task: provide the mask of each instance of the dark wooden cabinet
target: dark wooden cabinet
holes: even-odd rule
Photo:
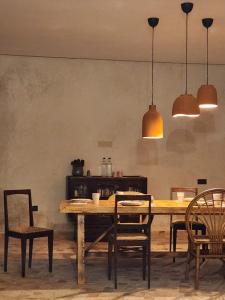
[[[108,199],[110,195],[111,195],[117,191],[134,191],[138,192],[147,193],[147,178],[140,176],[107,177],[97,176],[84,177],[66,176],[66,199],[81,198],[91,198],[93,192],[100,192],[101,196],[99,200]],[[85,224],[86,238],[87,241],[92,241],[94,240],[111,225],[112,220],[110,216],[106,215],[97,216],[95,215],[88,215],[85,220]]]

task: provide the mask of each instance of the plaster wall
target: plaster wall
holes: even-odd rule
[[[175,98],[184,91],[184,65],[180,64],[161,63],[155,65],[155,102],[164,119],[164,139],[144,141],[141,138],[141,129],[142,117],[150,101],[151,63],[64,59],[36,58],[0,56],[0,184],[1,190],[8,188],[32,188],[33,202],[39,205],[39,212],[36,218],[39,225],[53,227],[58,230],[70,230],[71,226],[66,217],[58,212],[59,201],[65,197],[65,176],[71,173],[70,161],[77,157],[85,159],[86,169],[90,169],[93,175],[98,173],[101,156],[111,156],[115,170],[122,170],[125,175],[142,175],[148,177],[149,190],[157,199],[168,198],[170,186],[195,186],[198,178],[207,178],[208,182],[207,186],[199,186],[200,190],[207,188],[225,186],[225,123],[224,119],[225,111],[224,94],[225,65],[210,65],[210,80],[217,88],[219,100],[219,108],[213,112],[205,112],[196,120],[172,119],[171,114],[172,104]],[[198,88],[205,78],[205,68],[201,65],[190,65],[189,70],[189,91],[195,95]],[[168,217],[155,218],[153,230],[168,230]],[[113,147],[104,147],[104,141],[111,142]],[[0,222],[3,223],[2,200]]]

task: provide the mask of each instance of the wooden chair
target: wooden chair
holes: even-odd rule
[[[112,261],[112,252],[114,259],[114,287],[117,288],[117,262],[118,252],[121,247],[133,246],[138,247],[136,246],[142,247],[143,278],[145,281],[146,273],[146,256],[147,258],[148,282],[148,288],[150,288],[150,269],[151,233],[151,223],[152,219],[151,210],[151,195],[115,195],[114,221],[114,227],[113,233],[109,236],[108,251],[108,279],[111,279]],[[120,223],[120,217],[122,214],[122,210],[119,201],[125,201],[123,200],[135,201],[140,200],[144,202],[145,200],[148,204],[148,209],[147,218],[145,218],[146,222],[140,223]],[[133,206],[134,211],[136,206]]]
[[[186,280],[189,276],[190,266],[191,259],[195,258],[195,289],[199,289],[199,280],[200,264],[200,260],[209,258],[225,260],[225,189],[212,189],[203,192],[196,196],[193,200],[189,205],[186,212],[186,217],[185,217],[189,243],[186,270]],[[205,225],[206,229],[206,235],[196,235],[193,229],[193,222],[197,216],[201,223]]]
[[[48,245],[49,267],[49,272],[52,272],[53,247],[53,230],[39,227],[34,227],[33,214],[34,207],[32,206],[31,189],[24,189],[22,190],[4,190],[4,207],[5,227],[4,250],[4,272],[7,272],[8,252],[8,247],[9,237],[17,238],[21,240],[21,255],[22,277],[25,277],[26,248],[26,243],[29,239],[29,260],[28,265],[30,269],[32,262],[33,238],[48,237]],[[18,196],[21,200],[22,195],[25,202],[25,206],[28,206],[28,221],[26,225],[22,224],[15,226],[9,224],[9,218],[10,214],[9,205],[9,201],[15,204],[17,209],[19,210],[19,201]],[[12,199],[8,198],[12,197]],[[24,219],[22,223],[24,223]]]
[[[125,216],[121,215],[120,217],[120,221],[123,222],[123,221],[128,222],[129,219],[129,222],[142,222],[145,217],[145,216],[139,214],[137,215],[133,215]],[[111,195],[108,199],[110,201],[115,201],[116,194],[117,195],[144,195],[143,193],[134,191],[117,191],[117,192]],[[114,218],[112,216],[112,223],[114,222]],[[153,202],[153,196],[151,195],[152,198],[151,199]]]
[[[173,244],[173,249],[174,255],[176,251],[177,237],[177,233],[179,230],[186,231],[186,227],[185,220],[181,220],[173,221],[172,217],[174,216],[170,215],[170,253]],[[194,187],[172,187],[170,191],[170,199],[173,200],[174,200],[174,193],[181,192],[186,193],[193,196],[194,198],[198,193],[198,189]],[[193,224],[193,229],[197,232],[198,230],[202,231],[202,234],[206,233],[205,232],[205,227],[203,224],[199,223],[197,217]],[[175,254],[173,257],[173,262],[175,262]]]

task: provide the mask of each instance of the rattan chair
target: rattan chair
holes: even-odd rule
[[[142,260],[143,274],[143,278],[145,281],[146,271],[146,257],[147,259],[148,281],[148,288],[150,288],[150,255],[151,249],[150,245],[151,239],[151,224],[152,220],[151,209],[151,195],[116,195],[115,198],[114,219],[114,223],[113,232],[109,237],[108,248],[108,279],[111,279],[112,261],[113,256],[114,268],[114,287],[117,288],[117,261],[118,253],[120,248],[129,246],[130,247],[142,247]],[[138,222],[124,222],[126,223],[121,222],[121,215],[123,214],[119,202],[124,200],[135,201],[139,200],[148,202],[148,212],[145,219],[142,223]],[[135,206],[133,208],[135,211]]]
[[[21,271],[22,277],[25,277],[26,248],[27,239],[29,241],[29,258],[28,265],[31,269],[32,259],[33,243],[33,239],[43,237],[47,237],[48,239],[49,268],[49,272],[52,272],[53,246],[53,235],[54,233],[52,229],[42,228],[34,226],[33,215],[34,206],[32,206],[31,189],[25,189],[23,190],[4,190],[4,205],[5,227],[4,250],[4,272],[7,272],[8,253],[8,249],[9,237],[16,238],[21,240]],[[15,219],[16,211],[14,210],[20,211],[20,206],[23,205],[23,209],[27,211],[27,215],[21,216],[21,223],[16,225],[11,224],[10,220],[10,216],[13,210],[9,208],[10,204],[14,205],[13,219]],[[12,197],[12,199],[8,198]]]
[[[186,227],[185,220],[179,220],[173,221],[173,217],[174,216],[170,215],[170,253],[173,244],[173,251],[174,255],[173,258],[173,262],[175,262],[175,257],[177,241],[177,232],[180,231],[186,231]],[[186,194],[187,195],[194,197],[198,194],[198,189],[194,187],[172,187],[170,191],[170,199],[174,201],[174,194],[178,192],[182,192]],[[199,229],[204,235],[205,233],[205,226],[199,222],[197,218],[193,221],[193,229],[197,232]]]
[[[225,260],[225,189],[212,189],[203,192],[195,197],[188,207],[186,213],[186,226],[188,234],[189,245],[188,248],[188,253],[186,269],[186,280],[189,276],[190,266],[191,259],[195,258],[195,289],[199,289],[199,283],[200,261],[202,259],[212,258],[221,259]],[[196,235],[193,229],[193,222],[197,216],[200,222],[205,225],[206,229],[206,235]]]

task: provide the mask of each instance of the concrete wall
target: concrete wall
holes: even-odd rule
[[[168,198],[170,186],[195,186],[197,178],[208,178],[208,185],[203,188],[225,187],[225,123],[224,118],[225,112],[224,93],[225,66],[210,66],[210,78],[217,88],[219,99],[219,108],[215,111],[202,113],[201,117],[195,120],[180,120],[171,118],[172,104],[175,98],[184,91],[184,64],[155,64],[155,99],[158,109],[163,115],[165,127],[163,140],[142,141],[141,136],[142,116],[147,109],[150,99],[150,63],[81,60],[34,58],[0,56],[0,185],[1,189],[10,188],[32,188],[34,202],[40,206],[37,221],[39,225],[52,226],[63,231],[70,228],[66,217],[58,212],[59,201],[65,197],[65,176],[71,173],[70,161],[78,157],[86,160],[86,169],[91,169],[92,174],[97,174],[101,157],[108,155],[112,157],[114,169],[122,170],[127,175],[139,174],[148,177],[150,191],[157,198]],[[195,94],[205,77],[205,68],[201,65],[191,65],[189,69],[189,83],[190,91]],[[154,229],[168,229],[168,218],[164,217],[155,221]],[[112,147],[102,147],[100,141],[112,141]]]

